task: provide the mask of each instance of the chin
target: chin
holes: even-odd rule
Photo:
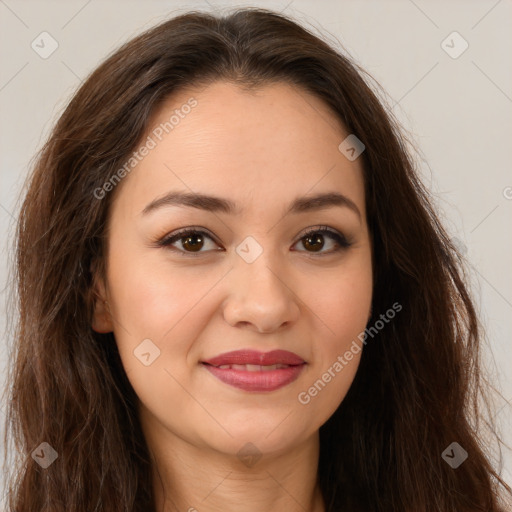
[[[205,442],[215,450],[224,453],[234,455],[241,457],[253,455],[257,458],[258,455],[264,455],[284,453],[305,441],[310,436],[306,433],[300,432],[297,425],[293,423],[293,430],[291,430],[284,425],[279,425],[279,421],[270,423],[267,421],[260,421],[254,420],[254,414],[251,421],[243,425],[224,422],[224,427],[232,436],[227,435],[224,431],[220,432],[213,439],[211,435],[205,436]],[[291,423],[286,426],[290,427]]]

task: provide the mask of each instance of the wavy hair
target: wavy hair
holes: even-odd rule
[[[481,372],[479,355],[484,334],[469,291],[465,262],[442,226],[426,187],[421,183],[402,128],[371,86],[372,78],[345,54],[284,15],[261,8],[243,8],[222,16],[193,11],[175,16],[137,36],[109,56],[81,85],[56,123],[27,178],[15,236],[13,299],[17,310],[10,367],[5,441],[13,444],[8,496],[9,510],[17,512],[66,511],[146,512],[155,509],[150,476],[152,461],[137,415],[135,393],[125,374],[112,333],[102,335],[91,330],[94,275],[105,273],[106,225],[115,190],[100,201],[93,195],[133,153],[148,127],[148,120],[170,94],[190,86],[205,86],[219,80],[231,82],[247,90],[282,81],[323,100],[347,128],[367,146],[362,155],[367,215],[373,248],[374,282],[371,323],[396,300],[404,307],[400,314],[365,347],[353,384],[337,410],[320,429],[320,454],[318,476],[327,512],[386,511],[401,512],[504,511],[512,492],[494,468],[489,441],[500,439],[492,422],[486,421],[490,438],[481,428],[490,386]],[[455,440],[470,456],[455,470],[443,460],[442,452]],[[59,458],[44,470],[32,454],[44,441],[56,450]]]

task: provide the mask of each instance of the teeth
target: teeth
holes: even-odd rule
[[[231,365],[221,365],[217,367],[220,369],[230,369],[242,371],[248,371],[252,372],[259,371],[270,371],[289,367],[289,365],[283,364],[265,365],[267,366],[249,364],[243,365],[233,364]]]

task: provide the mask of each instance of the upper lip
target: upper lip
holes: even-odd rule
[[[214,366],[229,365],[235,364],[242,365],[248,364],[264,366],[277,364],[298,365],[306,363],[301,357],[292,352],[284,350],[274,350],[267,352],[246,349],[224,353],[210,359],[203,361],[203,362]]]

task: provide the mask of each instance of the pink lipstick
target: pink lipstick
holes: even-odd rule
[[[307,363],[296,354],[283,350],[275,350],[265,353],[252,350],[237,350],[239,351],[228,352],[202,362],[204,367],[220,380],[230,385],[246,391],[272,391],[280,388],[296,380]]]

